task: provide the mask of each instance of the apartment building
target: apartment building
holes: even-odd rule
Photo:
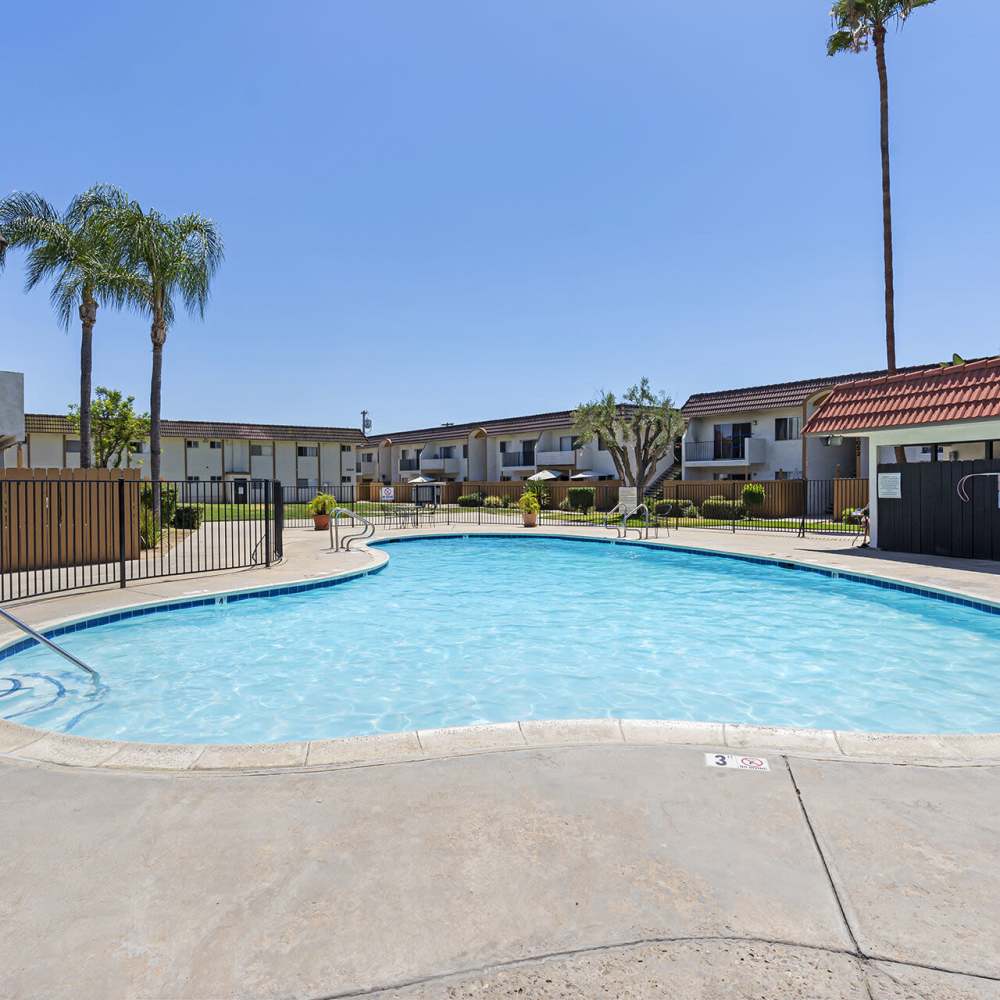
[[[618,478],[612,457],[600,441],[581,443],[572,434],[572,410],[404,431],[367,437],[355,428],[163,420],[161,470],[162,479],[198,483],[235,483],[272,478],[303,489],[359,483],[406,482],[420,476],[437,481],[520,481],[545,468],[565,479],[605,480]],[[79,468],[79,436],[65,415],[26,414],[22,442],[3,451],[6,464],[56,468]],[[149,442],[136,441],[127,464],[149,475]],[[673,462],[672,452],[658,465],[656,476],[666,474]]]
[[[687,424],[682,444],[682,478],[686,480],[758,480],[855,478],[868,475],[868,438],[838,435],[803,437],[802,428],[837,385],[886,376],[885,369],[695,394],[681,408]],[[936,461],[927,446],[907,446],[907,461]],[[921,365],[898,369],[899,373],[925,371],[934,365]],[[973,458],[969,445],[947,458]],[[879,454],[879,461],[895,461],[893,454]]]
[[[164,480],[239,484],[251,480],[276,479],[289,486],[314,488],[321,484],[352,484],[356,481],[360,450],[366,441],[360,430],[349,428],[166,420],[162,422],[161,476]],[[3,455],[6,466],[17,465],[17,447],[21,448],[21,464],[31,467],[79,468],[80,443],[78,434],[66,416],[46,414],[25,414],[23,444],[7,448]],[[135,441],[127,466],[140,469],[144,478],[149,476],[149,441]]]
[[[549,470],[564,478],[607,480],[618,477],[611,455],[600,441],[581,442],[574,436],[572,410],[546,413],[396,432],[378,437],[377,468],[370,477],[385,482],[407,481],[418,475],[441,481],[521,481],[541,470]],[[657,475],[667,472],[674,460],[672,453],[659,464]]]

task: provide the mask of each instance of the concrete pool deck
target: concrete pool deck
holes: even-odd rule
[[[769,756],[769,772],[706,767],[702,748],[608,746],[521,749],[358,767],[257,773],[142,773],[0,761],[1,812],[0,995],[15,998],[203,998],[438,997],[623,998],[943,1000],[1000,998],[1000,865],[1000,768],[910,766]]]
[[[264,747],[159,747],[86,740],[0,725],[0,887],[0,998],[304,998],[607,998],[709,1000],[1000,1000],[1000,737],[886,737],[838,734],[732,726],[588,720],[504,725]],[[322,536],[289,530],[284,565],[20,603],[19,614],[38,626],[128,606],[372,569],[371,556],[321,553]],[[1000,601],[1000,577],[968,568],[855,555],[823,540],[705,532],[706,547],[835,567]],[[767,757],[770,771],[718,768],[705,759],[720,751]],[[702,533],[688,529],[675,541],[694,548]]]

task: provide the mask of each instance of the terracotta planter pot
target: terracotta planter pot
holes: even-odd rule
[[[538,516],[537,513],[523,513],[523,523],[524,527],[533,527],[537,526],[537,520]]]
[[[329,514],[317,514],[313,516],[314,526],[314,530],[319,531],[328,530],[329,526]]]

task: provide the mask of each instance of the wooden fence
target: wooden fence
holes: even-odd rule
[[[620,482],[616,480],[590,481],[566,481],[550,480],[542,483],[549,497],[549,506],[554,508],[567,497],[569,489],[577,487],[592,488],[595,492],[595,506],[598,511],[608,511],[617,504]],[[439,484],[441,503],[454,504],[460,495],[476,493],[505,497],[518,496],[524,491],[525,483],[513,481],[492,482],[482,481],[465,481],[461,482],[443,482]],[[379,502],[381,486],[388,484],[370,483],[356,485],[356,500],[363,502]],[[392,484],[395,502],[407,503],[412,501],[414,486],[406,482]]]
[[[125,559],[135,558],[139,551],[139,470],[27,469],[0,469],[0,571],[11,572],[105,563],[120,559],[121,553],[119,530],[119,493],[105,484],[122,479],[129,484],[125,490],[125,523],[131,526],[125,537]]]

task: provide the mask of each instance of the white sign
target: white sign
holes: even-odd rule
[[[382,486],[380,490],[380,497],[382,502],[394,502],[394,486]]]
[[[770,771],[768,760],[765,758],[746,755],[721,754],[705,753],[705,766],[755,771]]]
[[[877,494],[879,499],[901,499],[901,473],[878,473],[877,482]]]

